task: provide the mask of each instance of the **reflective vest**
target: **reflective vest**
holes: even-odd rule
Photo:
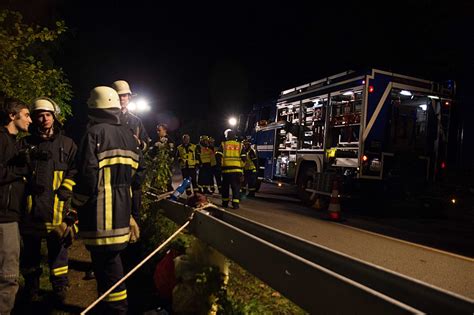
[[[179,145],[177,149],[178,150],[179,158],[180,168],[195,168],[196,162],[196,145],[190,143],[186,147],[182,144]]]
[[[211,163],[211,158],[212,150],[208,147],[200,146],[200,159],[201,163]]]
[[[246,157],[244,166],[244,170],[247,171],[251,171],[256,172],[256,166],[255,161],[256,163],[257,157],[255,152],[251,147],[247,153],[246,152]]]
[[[222,148],[221,146],[222,154],[222,173],[233,173],[237,172],[239,173],[243,173],[242,167],[243,165],[242,157],[245,157],[245,153],[242,155],[242,146],[240,142],[232,140],[228,141],[222,142]]]

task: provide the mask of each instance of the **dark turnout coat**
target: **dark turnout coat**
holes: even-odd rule
[[[120,124],[119,115],[119,110],[112,109],[102,110],[90,110],[89,117],[90,121],[89,126],[80,144],[77,156],[77,162],[78,174],[74,191],[73,203],[78,209],[80,235],[83,239],[86,246],[90,249],[120,250],[126,247],[129,240],[129,227],[132,204],[132,191],[140,187],[144,171],[143,157],[137,142],[129,128]]]

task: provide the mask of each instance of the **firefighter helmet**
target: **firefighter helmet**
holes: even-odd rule
[[[227,129],[224,131],[224,135],[227,140],[235,139],[235,132],[231,129]]]
[[[132,92],[129,85],[127,81],[122,80],[118,80],[114,82],[113,82],[112,86],[114,90],[116,90],[119,95],[125,94],[129,94],[132,95]]]
[[[121,107],[118,94],[115,90],[109,87],[105,86],[98,86],[91,91],[90,96],[87,102],[89,108],[104,109],[116,108],[120,109]]]
[[[208,141],[209,139],[209,137],[205,135],[201,135],[199,140],[202,141]]]
[[[58,105],[51,99],[47,97],[39,97],[33,101],[32,110],[32,112],[39,111],[47,111],[52,112],[55,117],[60,114],[60,109]]]

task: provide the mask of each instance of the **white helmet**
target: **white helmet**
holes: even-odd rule
[[[227,129],[224,131],[224,135],[226,139],[229,137],[229,133],[233,134],[231,133],[233,133],[232,129]]]
[[[132,95],[132,92],[128,83],[129,82],[127,82],[123,80],[119,80],[114,82],[113,81],[112,88],[116,90],[119,95],[124,94],[128,94]]]
[[[90,96],[87,102],[89,108],[105,109],[116,108],[121,109],[118,93],[113,89],[109,87],[105,86],[98,86],[91,91]]]
[[[32,112],[39,111],[47,111],[52,112],[55,117],[60,114],[60,109],[58,105],[51,99],[47,97],[39,97],[33,101],[32,110]]]

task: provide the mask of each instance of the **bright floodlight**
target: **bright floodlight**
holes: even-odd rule
[[[135,102],[130,102],[127,107],[129,109],[127,110],[138,112],[145,112],[150,110],[151,109],[150,106],[147,101],[143,99],[140,99]]]
[[[232,118],[229,118],[228,122],[231,127],[232,125],[232,127],[237,125],[237,119],[234,117],[230,117]]]
[[[134,111],[138,108],[137,107],[135,102],[131,102],[127,105],[127,109],[131,111]]]
[[[349,96],[354,94],[354,92],[352,91],[347,91],[342,94],[345,96]]]
[[[411,92],[406,90],[402,90],[400,93],[401,95],[408,96],[412,96],[412,93]]]

